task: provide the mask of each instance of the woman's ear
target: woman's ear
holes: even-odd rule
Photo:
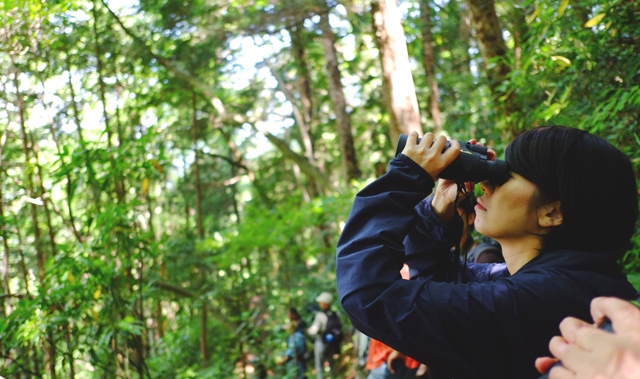
[[[560,201],[554,201],[554,202],[544,205],[539,208],[538,215],[539,220],[538,220],[540,227],[553,227],[561,225],[563,221],[563,216]]]

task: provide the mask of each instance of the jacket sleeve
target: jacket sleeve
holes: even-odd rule
[[[450,225],[444,224],[435,214],[431,206],[432,196],[420,202],[414,209],[416,223],[404,240],[405,256],[404,260],[409,267],[411,279],[426,279],[438,281],[455,281],[456,275],[460,270],[461,263],[456,260],[451,250],[459,236],[460,226],[457,219]]]
[[[326,315],[322,312],[319,311],[315,313],[315,315],[314,320],[312,324],[307,330],[307,334],[313,337],[317,336],[322,332],[323,332],[326,325]]]
[[[380,178],[367,186],[357,195],[338,243],[337,252],[337,280],[340,299],[347,297],[354,291],[358,291],[359,287],[372,285],[381,286],[387,285],[401,279],[400,271],[404,262],[405,252],[403,241],[416,224],[415,206],[430,193],[434,183],[428,173],[406,156],[400,155],[390,162],[388,172]],[[385,264],[381,265],[382,260]]]

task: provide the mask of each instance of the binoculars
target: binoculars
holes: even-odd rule
[[[456,159],[439,174],[440,178],[452,180],[458,183],[488,181],[500,185],[507,181],[509,177],[509,171],[507,163],[502,160],[489,160],[487,156],[487,147],[472,144],[467,142],[458,141],[461,147],[460,154]],[[407,135],[402,134],[399,138],[396,150],[396,156],[402,152],[407,142]],[[450,141],[447,141],[443,150],[443,152],[450,147]],[[419,144],[421,140],[419,137],[417,141]]]

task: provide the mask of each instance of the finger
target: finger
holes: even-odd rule
[[[490,160],[495,160],[496,156],[496,152],[492,149],[488,148],[487,151],[487,158]]]
[[[435,137],[433,133],[429,132],[427,132],[423,137],[420,144],[422,146],[426,146],[427,148],[431,146],[432,146]]]
[[[592,327],[594,326],[576,318],[570,317],[566,317],[568,318],[563,319],[559,326],[562,336],[570,343],[574,343],[576,339],[576,334],[579,329],[585,327]]]
[[[410,152],[417,144],[417,139],[419,136],[417,132],[413,131],[408,134],[406,142],[404,147],[401,153],[405,155],[406,156],[410,156]]]
[[[584,348],[578,345],[574,345],[568,344],[564,350],[560,359],[562,361],[562,365],[568,370],[572,372],[576,373],[584,367],[586,363],[592,362],[599,357],[599,353]]]
[[[392,362],[387,362],[387,367],[388,371],[392,374],[395,374],[395,370],[393,368],[391,363],[393,362],[391,361]]]
[[[565,352],[568,345],[567,341],[562,337],[558,336],[553,336],[549,343],[549,349],[553,356],[561,360],[562,360],[563,357]]]
[[[461,147],[459,142],[456,140],[451,140],[450,143],[450,148],[447,149],[443,154],[443,156],[446,160],[449,163],[453,162],[454,159],[458,156],[459,156]],[[441,146],[444,147],[444,141]]]
[[[568,369],[562,366],[556,366],[551,368],[549,372],[549,379],[577,379],[577,374]]]
[[[407,144],[412,143],[412,145],[416,145],[417,143],[417,139],[419,136],[418,132],[414,131],[410,132],[407,138]]]
[[[600,324],[606,316],[612,323],[614,330],[640,329],[640,309],[631,303],[627,301],[615,298],[607,297],[594,298],[591,304],[591,313],[596,324]]]
[[[445,136],[441,135],[442,136],[439,136],[433,140],[432,148],[439,152],[443,150],[447,140]]]
[[[541,374],[546,372],[559,360],[550,357],[540,357],[536,359],[535,364],[536,369],[537,369]]]
[[[592,351],[596,349],[600,346],[606,345],[608,343],[614,343],[610,340],[616,336],[606,331],[601,330],[592,325],[588,328],[582,328],[576,331],[575,340],[574,345],[586,351]]]
[[[473,182],[466,182],[464,183],[465,187],[465,191],[469,193],[472,193],[474,191],[475,185],[477,183]]]

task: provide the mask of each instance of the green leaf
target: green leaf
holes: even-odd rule
[[[560,5],[558,9],[558,18],[562,17],[565,10],[569,3],[569,0],[563,0]]]
[[[570,60],[567,58],[562,56],[556,55],[557,56],[552,56],[551,59],[557,64],[562,67],[568,67],[572,65],[571,60]]]
[[[540,8],[536,8],[532,14],[528,17],[527,16],[526,22],[527,24],[531,24],[536,18],[539,14],[540,12]]]
[[[605,16],[604,12],[593,17],[584,24],[584,27],[589,28],[594,26],[598,24]]]

